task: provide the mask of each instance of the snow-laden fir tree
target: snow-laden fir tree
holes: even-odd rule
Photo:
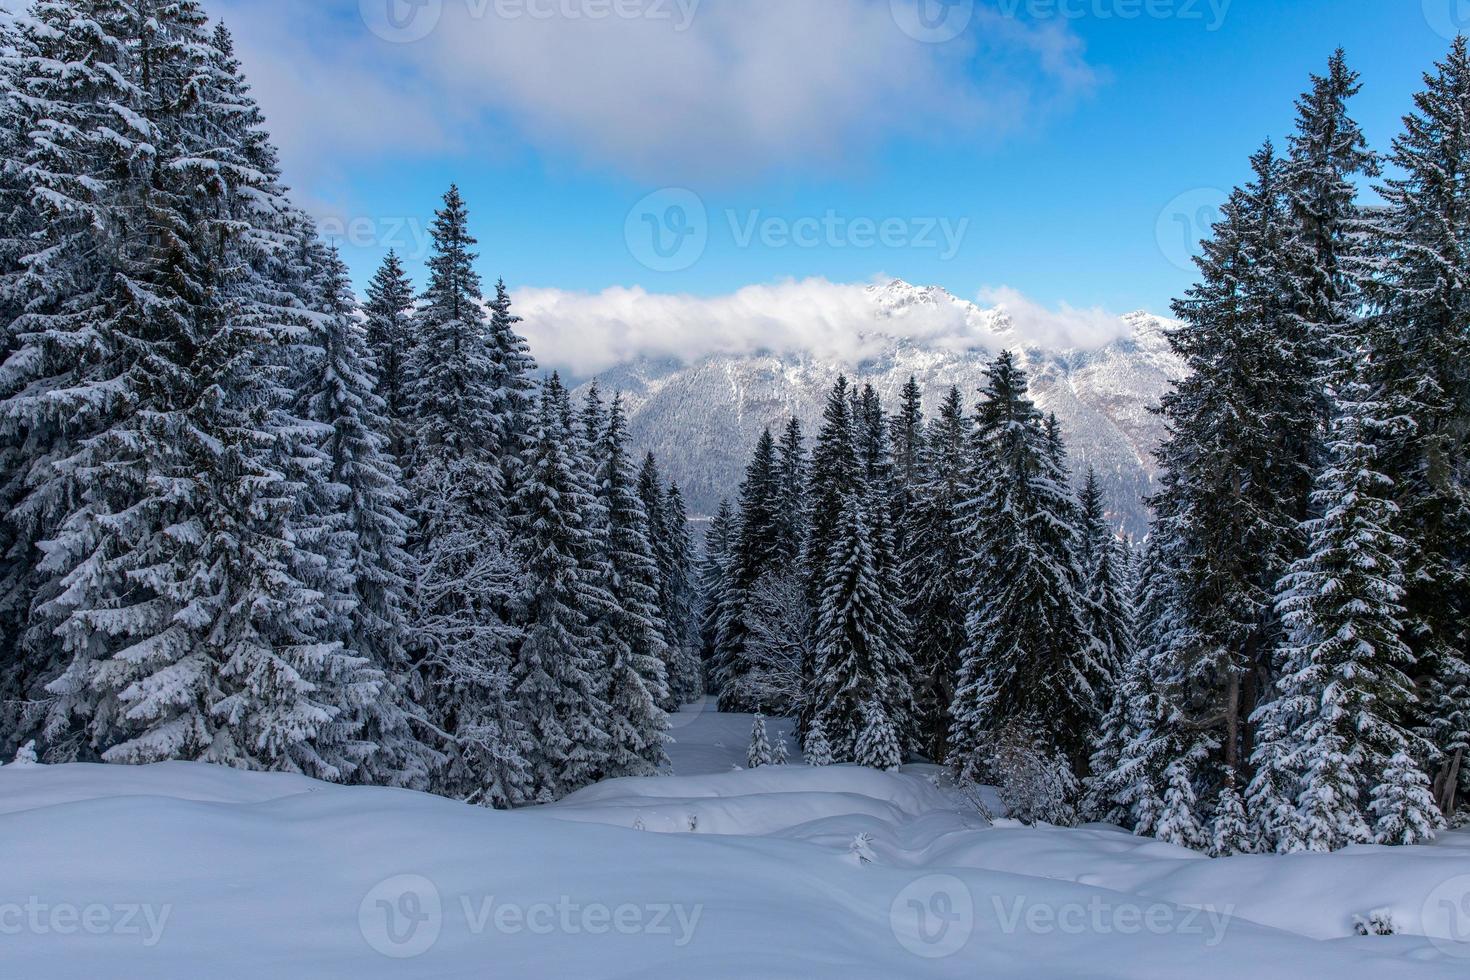
[[[1251,158],[1254,180],[1233,192],[1198,261],[1201,279],[1174,307],[1184,326],[1168,334],[1169,343],[1189,369],[1163,399],[1162,412],[1171,433],[1159,451],[1162,489],[1153,499],[1159,560],[1170,579],[1163,644],[1155,677],[1174,707],[1160,735],[1176,741],[1181,750],[1200,737],[1216,746],[1204,761],[1203,788],[1213,791],[1230,773],[1243,783],[1249,719],[1262,693],[1260,678],[1271,678],[1279,621],[1273,610],[1275,584],[1302,546],[1300,522],[1306,517],[1318,423],[1317,360],[1295,310],[1296,238],[1286,207],[1281,164],[1269,144]]]
[[[569,403],[559,378],[554,374],[543,387],[514,505],[515,542],[524,570],[516,617],[525,633],[517,651],[513,696],[532,742],[529,759],[538,801],[552,801],[599,778],[607,755],[609,707],[603,697],[605,664],[592,618],[610,603],[600,584],[589,576],[586,553],[596,545],[585,521],[596,505],[576,467]]]
[[[1026,724],[1047,735],[1051,748],[1068,757],[1076,771],[1083,769],[1100,714],[1103,683],[1108,677],[1102,646],[1086,626],[1082,573],[1077,560],[1078,534],[1075,499],[1039,412],[1029,398],[1026,376],[1007,351],[989,367],[960,517],[968,551],[965,560],[967,622],[956,694],[952,705],[951,762],[965,779],[983,775],[989,737],[1012,722]]]
[[[697,702],[704,692],[704,673],[701,658],[697,611],[699,591],[694,560],[694,545],[683,494],[678,485],[670,483],[665,497],[666,575],[667,604],[665,616],[674,646],[670,661],[669,682],[671,702],[677,706]]]
[[[537,366],[526,340],[518,332],[517,326],[524,319],[512,312],[512,301],[503,279],[496,282],[495,297],[486,304],[490,312],[488,328],[492,367],[491,376],[495,413],[498,421],[500,442],[499,451],[509,470],[508,478],[513,480],[514,465],[528,435],[535,406],[535,374]]]
[[[432,226],[433,251],[429,261],[429,280],[411,324],[416,340],[408,367],[407,401],[411,418],[411,442],[406,460],[415,532],[410,543],[418,574],[413,589],[415,635],[428,681],[429,719],[454,739],[456,755],[439,775],[438,792],[497,805],[521,802],[531,791],[527,776],[527,732],[512,703],[512,652],[520,641],[520,631],[508,620],[522,576],[508,539],[502,465],[495,450],[503,424],[493,380],[496,363],[489,341],[466,206],[456,187],[450,187]]]
[[[1312,499],[1321,516],[1307,523],[1308,549],[1283,578],[1277,607],[1290,633],[1282,651],[1278,701],[1264,705],[1256,714],[1263,724],[1257,766],[1295,778],[1297,819],[1281,829],[1273,843],[1278,850],[1333,850],[1371,837],[1364,811],[1369,791],[1397,755],[1424,755],[1427,748],[1405,727],[1416,697],[1409,674],[1414,658],[1403,638],[1401,539],[1392,529],[1397,513],[1391,481],[1377,470],[1376,434],[1391,425],[1364,383],[1348,382],[1339,396],[1328,442],[1330,463],[1320,472]],[[1421,771],[1419,792],[1398,801],[1414,812],[1383,816],[1400,827],[1441,820],[1426,778]]]
[[[1081,561],[1085,582],[1086,612],[1091,633],[1103,644],[1103,655],[1109,679],[1114,678],[1131,657],[1134,645],[1132,608],[1129,594],[1127,545],[1116,536],[1108,522],[1101,489],[1094,470],[1089,468],[1081,496],[1082,555]]]
[[[912,634],[918,738],[924,755],[940,764],[947,760],[950,710],[965,634],[965,588],[961,567],[966,551],[957,518],[964,498],[964,481],[971,445],[971,427],[959,388],[951,388],[922,442],[916,478],[904,520],[902,582]]]
[[[758,581],[768,574],[779,572],[784,548],[779,517],[780,479],[775,441],[767,429],[759,439],[740,491],[739,508],[718,615],[715,656],[715,683],[719,686],[721,710],[759,709],[763,706],[746,701],[746,678],[751,668],[745,649],[750,629],[750,596]]]
[[[777,447],[777,493],[775,537],[778,551],[778,567],[791,569],[800,561],[807,534],[808,510],[808,461],[804,446],[803,430],[799,420],[794,417],[788,422]]]
[[[310,361],[298,397],[303,417],[321,426],[329,469],[326,500],[335,516],[338,542],[330,559],[348,599],[340,628],[344,644],[386,675],[380,690],[356,708],[365,722],[364,737],[377,747],[357,776],[365,783],[427,789],[432,771],[445,760],[424,739],[430,730],[417,701],[423,694],[422,680],[414,670],[409,645],[409,588],[416,574],[406,548],[410,524],[404,514],[407,502],[399,470],[387,448],[392,424],[384,401],[377,395],[376,366],[364,332],[360,329],[346,267],[333,251],[324,249],[313,338],[318,353]]]
[[[807,765],[815,767],[823,767],[833,765],[835,761],[833,755],[832,748],[826,734],[826,724],[820,716],[815,716],[808,728],[803,745],[804,758]]]
[[[861,490],[862,475],[857,454],[851,387],[845,377],[839,377],[828,397],[810,461],[808,502],[810,518],[804,556],[808,579],[808,588],[814,607],[820,604],[830,552],[839,533],[838,524],[849,497]]]
[[[892,460],[891,517],[893,522],[896,552],[901,556],[910,553],[906,537],[909,526],[908,517],[916,501],[916,491],[922,481],[926,429],[922,406],[922,391],[915,377],[911,376],[902,388],[899,410],[889,422],[888,429],[891,441],[890,451]]]
[[[829,549],[821,602],[816,615],[816,667],[807,711],[822,717],[835,759],[852,762],[870,718],[887,722],[902,752],[911,737],[899,727],[913,715],[908,656],[903,644],[907,626],[893,590],[883,588],[866,502],[855,492],[847,501],[833,529],[836,535]]]
[[[384,404],[384,410],[390,425],[390,449],[395,457],[403,457],[407,443],[406,429],[409,416],[408,393],[408,370],[413,358],[415,339],[412,316],[415,303],[413,287],[396,253],[390,250],[368,287],[363,312],[367,341],[377,369],[377,393]]]
[[[754,718],[746,762],[746,769],[753,769],[774,764],[774,756],[767,732],[764,715],[757,713]]]
[[[1372,837],[1374,843],[1390,845],[1408,845],[1432,842],[1445,825],[1439,810],[1426,807],[1426,781],[1422,766],[1406,752],[1397,752],[1390,758],[1386,769],[1378,775],[1371,791],[1367,814],[1373,822]]]
[[[1251,853],[1254,848],[1254,836],[1250,830],[1243,799],[1233,784],[1227,782],[1218,795],[1209,827],[1209,852],[1212,857],[1228,857],[1236,854]]]
[[[1197,815],[1198,804],[1192,778],[1194,767],[1188,757],[1180,757],[1170,762],[1165,772],[1166,786],[1162,806],[1153,835],[1157,840],[1193,849],[1203,849],[1207,842],[1207,834]]]
[[[903,762],[903,752],[892,720],[888,712],[878,700],[870,699],[862,708],[863,725],[854,745],[852,760],[855,764],[886,771],[898,768]]]
[[[648,538],[648,523],[626,447],[626,420],[620,396],[614,397],[596,453],[598,466],[596,483],[606,521],[605,577],[599,584],[607,600],[598,617],[604,641],[606,687],[604,693],[609,712],[605,730],[609,737],[604,773],[615,776],[652,774],[665,764],[668,718],[662,705],[668,701],[666,631],[659,605],[659,569]]]
[[[701,647],[708,674],[716,666],[715,653],[718,638],[719,616],[729,572],[729,557],[735,533],[735,513],[727,497],[722,500],[706,534],[700,565],[700,603],[699,612]]]
[[[1371,240],[1380,267],[1369,285],[1374,315],[1372,374],[1389,417],[1412,419],[1414,423],[1381,434],[1379,469],[1394,481],[1405,572],[1404,634],[1418,662],[1414,676],[1424,695],[1416,715],[1419,729],[1441,756],[1435,774],[1436,796],[1444,813],[1451,815],[1470,786],[1470,672],[1464,623],[1470,620],[1470,504],[1466,418],[1470,411],[1470,383],[1461,367],[1470,359],[1470,338],[1463,326],[1470,314],[1470,206],[1470,50],[1461,36],[1425,79],[1390,154],[1391,172],[1381,191],[1385,204],[1372,212]]]

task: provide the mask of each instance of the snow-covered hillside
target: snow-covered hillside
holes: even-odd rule
[[[681,485],[695,513],[712,514],[722,496],[734,493],[762,428],[779,429],[792,414],[800,417],[814,435],[827,392],[841,372],[872,383],[892,409],[907,378],[916,377],[926,393],[926,411],[932,413],[951,385],[958,385],[972,403],[982,383],[985,364],[998,350],[1008,347],[1021,351],[1039,405],[1062,421],[1076,472],[1094,464],[1120,518],[1131,532],[1140,533],[1148,523],[1142,501],[1157,470],[1151,453],[1163,436],[1161,421],[1148,412],[1183,368],[1166,343],[1163,330],[1172,322],[1140,311],[1124,318],[1114,341],[1088,350],[1048,350],[1026,344],[1003,309],[982,309],[941,289],[896,281],[867,290],[873,309],[872,343],[863,345],[879,353],[856,365],[796,352],[706,356],[691,363],[642,359],[601,373],[602,387],[624,391],[634,441],[659,455],[668,475]],[[928,329],[914,331],[908,322],[922,319]]]
[[[1448,978],[1465,976],[1470,946],[1449,941],[1470,876],[1470,836],[1450,834],[1432,847],[1356,847],[1334,855],[1211,859],[1107,828],[1035,829],[987,821],[927,766],[886,774],[848,767],[728,771],[744,753],[749,717],[715,714],[707,705],[685,710],[676,721],[675,764],[691,775],[613,781],[590,787],[555,806],[504,814],[405,791],[336,787],[301,778],[178,763],[143,767],[0,767],[0,975],[29,978],[478,977],[775,978],[1059,977]],[[1353,916],[1386,908],[1401,935],[1356,936]]]

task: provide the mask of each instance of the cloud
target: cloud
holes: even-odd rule
[[[527,145],[649,181],[729,180],[816,164],[849,165],[896,136],[970,139],[1004,135],[1091,90],[1098,78],[1065,22],[1026,23],[980,5],[962,35],[943,44],[920,43],[899,27],[905,0],[433,0],[218,0],[216,7],[236,30],[241,53],[292,173],[314,176],[344,155],[412,156],[446,151],[496,153]],[[394,23],[410,29],[411,43],[389,43]],[[389,8],[401,19],[383,20]]]
[[[712,354],[804,354],[852,366],[878,355],[897,338],[933,350],[997,349],[1001,347],[1088,348],[1103,345],[1131,332],[1128,323],[1101,310],[1047,309],[1011,289],[999,288],[982,291],[1001,308],[985,310],[936,290],[922,290],[899,283],[873,292],[867,284],[843,284],[815,278],[748,286],[730,294],[712,297],[651,293],[640,287],[616,287],[594,293],[523,287],[514,292],[518,310],[525,318],[524,329],[542,365],[585,378],[639,357],[690,362]]]

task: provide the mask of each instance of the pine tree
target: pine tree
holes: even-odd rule
[[[407,443],[409,366],[414,358],[415,336],[412,319],[414,304],[413,287],[396,253],[391,249],[367,289],[367,302],[363,308],[367,340],[377,368],[377,394],[384,404],[391,428],[390,449],[395,457],[403,457]]]
[[[827,738],[825,724],[821,717],[817,715],[808,728],[803,746],[806,764],[813,767],[823,767],[835,764],[831,746]]]
[[[626,452],[626,421],[619,395],[612,402],[598,450],[598,493],[606,519],[606,576],[600,584],[608,600],[599,617],[606,644],[609,753],[605,771],[611,775],[648,775],[666,764],[667,717],[662,706],[668,699],[665,643],[666,629],[658,606],[658,566],[648,539],[648,522]]]
[[[1247,820],[1243,801],[1239,793],[1232,784],[1227,783],[1221,790],[1216,801],[1215,811],[1210,826],[1210,843],[1209,852],[1212,857],[1227,857],[1238,854],[1252,853],[1253,843]]]
[[[1464,38],[1456,38],[1448,55],[1425,79],[1389,157],[1394,174],[1380,190],[1386,206],[1375,210],[1370,232],[1379,273],[1369,284],[1375,323],[1372,365],[1389,417],[1413,419],[1413,424],[1382,434],[1380,469],[1394,481],[1400,516],[1397,529],[1404,539],[1406,639],[1418,661],[1415,678],[1425,695],[1418,712],[1418,730],[1433,743],[1442,760],[1435,777],[1436,796],[1445,815],[1455,812],[1460,794],[1470,789],[1470,669],[1464,624],[1470,615],[1470,583],[1465,556],[1470,553],[1470,493],[1464,420],[1470,412],[1470,384],[1460,366],[1470,360],[1470,338],[1463,328],[1470,306],[1470,278],[1464,258],[1470,248],[1470,70],[1470,51]]]
[[[950,737],[954,767],[966,778],[977,778],[985,763],[987,739],[1013,722],[1045,733],[1052,748],[1067,756],[1076,771],[1084,768],[1091,735],[1102,713],[1098,701],[1107,675],[1101,644],[1090,634],[1085,621],[1082,572],[1077,563],[1077,509],[1052,439],[1029,397],[1026,377],[1007,351],[989,367],[961,515],[969,549],[965,562],[967,625]]]
[[[902,749],[909,737],[897,728],[912,715],[912,693],[908,679],[909,663],[901,642],[907,627],[894,594],[881,588],[867,507],[856,493],[847,502],[837,522],[816,623],[817,661],[810,710],[824,718],[836,759],[852,760],[870,717],[886,721]]]
[[[530,794],[526,753],[530,748],[524,715],[516,714],[511,693],[513,652],[522,637],[510,618],[521,572],[510,546],[501,462],[494,451],[501,424],[493,383],[494,360],[489,346],[467,210],[457,188],[451,187],[432,227],[433,243],[429,281],[411,325],[417,340],[409,363],[406,395],[412,421],[412,439],[406,459],[415,531],[411,546],[418,572],[413,591],[416,631],[427,676],[430,721],[452,736],[460,751],[439,776],[438,792],[499,806],[518,803]]]
[[[1153,499],[1160,560],[1169,577],[1167,621],[1155,675],[1172,707],[1161,735],[1182,747],[1201,739],[1215,746],[1203,777],[1207,788],[1244,773],[1251,715],[1263,693],[1259,679],[1274,676],[1273,656],[1281,624],[1273,612],[1274,585],[1303,545],[1299,527],[1307,512],[1314,447],[1318,437],[1317,360],[1296,312],[1297,245],[1287,208],[1282,165],[1268,143],[1251,161],[1255,180],[1232,194],[1199,261],[1201,279],[1174,308],[1185,326],[1168,334],[1171,345],[1189,371],[1163,399],[1162,412],[1172,433],[1158,452],[1164,471],[1161,491]]]
[[[1309,549],[1282,580],[1278,609],[1291,633],[1282,653],[1281,705],[1267,705],[1257,714],[1269,723],[1258,747],[1259,767],[1277,767],[1279,759],[1291,759],[1300,788],[1297,802],[1300,818],[1283,849],[1330,850],[1369,838],[1362,811],[1365,794],[1394,757],[1420,748],[1403,723],[1416,697],[1407,672],[1414,664],[1401,625],[1402,572],[1397,559],[1405,543],[1391,529],[1397,514],[1390,480],[1376,470],[1375,434],[1389,426],[1362,383],[1349,383],[1340,397],[1329,440],[1330,464],[1319,474],[1313,501],[1322,516],[1307,523]],[[1416,808],[1433,812],[1435,817],[1403,815],[1406,822],[1439,818],[1425,781]],[[1286,739],[1284,748],[1271,739]]]
[[[880,702],[871,698],[863,707],[863,727],[856,740],[853,751],[853,761],[858,765],[886,771],[898,768],[903,763],[903,754],[891,718]]]
[[[1091,634],[1103,643],[1105,668],[1110,679],[1115,677],[1132,655],[1134,643],[1133,630],[1133,615],[1128,596],[1125,546],[1117,537],[1108,524],[1100,486],[1095,471],[1089,468],[1081,498],[1081,562],[1086,581],[1085,590],[1087,620]]]
[[[839,533],[838,525],[848,498],[860,490],[862,477],[857,454],[850,387],[845,377],[839,377],[828,397],[821,427],[813,450],[809,473],[809,494],[810,520],[804,558],[808,579],[808,589],[814,606],[819,605],[823,589],[823,577],[830,563],[829,554]]]
[[[524,459],[523,476],[514,501],[514,539],[524,573],[517,604],[523,635],[515,660],[513,697],[532,743],[528,758],[538,801],[549,802],[592,782],[603,772],[611,734],[606,730],[611,713],[599,679],[606,671],[592,619],[611,603],[598,582],[589,577],[586,555],[595,543],[585,523],[595,504],[575,468],[570,410],[560,379],[554,374],[542,388],[532,439]]]
[[[767,734],[764,715],[757,713],[754,718],[750,743],[747,755],[746,769],[753,769],[774,764],[774,756]]]
[[[735,516],[730,502],[727,498],[722,500],[705,538],[700,570],[700,632],[703,656],[710,669],[716,667],[715,654],[718,637],[719,612],[722,606],[729,568],[729,556],[733,543]]]
[[[693,542],[686,508],[681,490],[676,484],[670,484],[665,499],[665,515],[668,563],[668,604],[666,615],[674,645],[669,678],[671,700],[676,706],[697,702],[704,691],[704,677],[697,616],[698,590],[695,573]]]
[[[780,482],[775,442],[767,429],[759,439],[741,488],[738,517],[718,617],[715,682],[719,688],[721,709],[731,711],[766,707],[749,701],[745,681],[751,667],[745,648],[750,629],[750,596],[758,581],[766,575],[779,570],[783,545],[779,520]]]
[[[960,389],[952,387],[923,441],[916,482],[906,512],[903,555],[902,581],[913,638],[913,652],[920,746],[929,758],[940,763],[947,761],[950,710],[965,634],[964,581],[960,571],[966,551],[957,514],[964,499],[964,479],[971,443],[971,424],[966,418]]]
[[[1404,845],[1432,842],[1445,824],[1430,794],[1429,782],[1420,766],[1404,751],[1392,756],[1373,788],[1368,809],[1374,819],[1373,840],[1377,844]]]
[[[800,421],[793,417],[788,423],[777,448],[777,490],[775,538],[778,551],[777,567],[792,568],[799,562],[807,535],[808,511],[807,503],[808,485],[808,463],[804,447],[803,432]]]
[[[527,342],[517,331],[517,325],[524,320],[512,312],[512,302],[503,280],[497,280],[494,299],[486,304],[490,312],[488,335],[492,367],[493,405],[497,421],[500,454],[506,470],[506,480],[513,482],[515,465],[529,433],[535,406],[535,374],[537,367]]]
[[[1161,841],[1192,849],[1201,849],[1205,846],[1206,834],[1197,817],[1197,801],[1192,777],[1189,757],[1180,757],[1170,763],[1166,770],[1167,789],[1163,798],[1163,806],[1154,833],[1155,838]]]
[[[320,315],[313,332],[317,351],[298,397],[302,417],[322,427],[329,470],[325,499],[338,540],[328,557],[346,602],[335,635],[386,677],[377,694],[356,707],[365,720],[364,737],[377,747],[357,777],[365,782],[424,790],[442,757],[419,739],[428,722],[411,695],[422,690],[409,653],[408,592],[415,571],[406,550],[409,526],[404,510],[407,502],[399,470],[388,453],[386,405],[378,395],[374,363],[363,332],[359,330],[346,267],[333,251],[324,250],[319,302]]]

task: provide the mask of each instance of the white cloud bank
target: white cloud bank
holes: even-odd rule
[[[990,138],[1024,126],[1093,89],[1098,79],[1065,21],[1026,23],[979,3],[961,35],[944,43],[921,43],[900,27],[907,7],[933,0],[310,0],[219,0],[210,7],[228,21],[292,176],[312,181],[348,167],[353,155],[413,158],[456,152],[494,155],[524,144],[647,180],[666,182],[747,178],[758,173],[850,164],[894,136]],[[432,29],[409,44],[383,40],[386,10],[415,38],[418,24]]]
[[[1047,308],[1006,287],[983,289],[978,298],[1002,316],[941,296],[941,302],[905,305],[900,316],[882,317],[867,284],[840,284],[819,278],[748,286],[730,294],[712,297],[650,293],[640,287],[617,287],[594,293],[523,287],[514,292],[518,312],[525,317],[524,329],[542,364],[584,378],[638,357],[690,362],[711,354],[801,353],[852,365],[880,353],[895,337],[932,349],[959,350],[1000,347],[1095,348],[1130,334],[1131,328],[1122,318],[1099,309]]]

